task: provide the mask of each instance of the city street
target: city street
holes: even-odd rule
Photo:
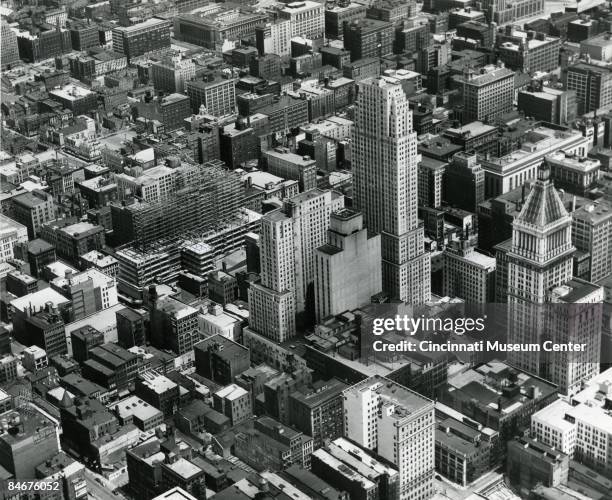
[[[93,472],[86,468],[85,475],[89,497],[90,498],[95,498],[99,500],[126,500],[119,490],[111,491],[113,487],[109,482],[100,475]],[[97,481],[100,480],[103,484]]]

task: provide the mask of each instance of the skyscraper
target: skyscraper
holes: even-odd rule
[[[249,321],[249,326],[266,337],[281,342],[295,335],[295,276],[292,269],[294,264],[292,220],[280,211],[275,211],[268,214],[261,219],[260,236],[261,270],[261,284],[253,284],[249,289],[248,296],[250,316]]]
[[[572,240],[577,249],[588,254],[589,265],[587,271],[577,276],[591,282],[598,282],[612,273],[612,204],[603,198],[592,203],[589,203],[572,213]]]
[[[331,214],[329,229],[327,233],[327,242],[315,250],[315,294],[316,316],[318,321],[330,316],[354,309],[370,302],[371,297],[381,291],[381,270],[378,264],[381,260],[380,249],[380,235],[368,236],[367,231],[363,226],[363,215],[348,208]]]
[[[547,317],[545,306],[548,290],[566,283],[572,278],[572,255],[575,249],[572,244],[571,235],[571,219],[550,179],[550,168],[544,163],[539,168],[537,181],[529,194],[521,211],[514,221],[511,247],[508,255],[508,342],[526,344],[543,342],[546,331]],[[511,351],[507,360],[518,368],[536,374],[542,374],[546,371],[545,360],[540,351]]]
[[[249,288],[250,328],[268,338],[281,342],[295,335],[295,315],[307,312],[312,315],[314,303],[315,250],[325,242],[331,213],[344,207],[344,197],[336,192],[313,189],[286,200],[283,209],[268,213],[262,218],[260,232],[261,284],[254,284]]]
[[[390,76],[361,81],[354,131],[354,208],[363,212],[366,225],[370,233],[381,233],[383,290],[392,298],[406,301],[415,304],[424,303],[430,299],[430,256],[424,252],[424,230],[418,219],[418,171],[417,136],[412,127],[412,115],[407,98],[399,81]]]
[[[3,18],[0,25],[2,53],[0,56],[0,67],[3,69],[9,68],[13,65],[19,63],[19,57],[17,41],[17,36],[15,32]]]
[[[592,283],[574,278],[560,286],[553,288],[548,294],[548,299],[551,303],[547,320],[547,337],[555,343],[566,344],[574,343],[583,345],[583,349],[579,351],[571,351],[555,352],[550,357],[549,362],[545,364],[546,370],[542,375],[557,385],[561,394],[572,395],[581,390],[583,383],[590,380],[599,373],[601,345],[602,315],[604,296],[604,289]]]
[[[399,499],[406,500],[429,499],[433,494],[434,455],[435,433],[434,405],[432,401],[415,392],[385,378],[377,375],[360,382],[344,391],[344,411],[345,415],[344,436],[365,448],[374,451],[397,466],[399,473]]]

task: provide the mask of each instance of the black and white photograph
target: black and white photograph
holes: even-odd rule
[[[612,0],[0,0],[0,500],[612,500]]]

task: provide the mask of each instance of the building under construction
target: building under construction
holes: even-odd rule
[[[142,290],[152,283],[175,283],[182,271],[205,280],[209,272],[215,268],[215,261],[245,245],[245,235],[250,232],[258,232],[262,214],[243,208],[238,210],[235,216],[220,227],[201,231],[184,232],[174,237],[155,241],[145,247],[138,247],[127,245],[116,250],[114,255],[119,264],[118,283],[118,291],[124,296],[141,299]]]
[[[225,169],[216,161],[199,166],[196,176],[183,183],[177,182],[177,190],[166,198],[152,203],[136,198],[111,205],[115,244],[131,243],[134,247],[145,249],[160,240],[195,231],[200,232],[214,229],[222,226],[236,216],[244,198],[244,189],[239,174]]]

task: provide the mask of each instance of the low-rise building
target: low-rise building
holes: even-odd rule
[[[127,398],[111,404],[111,408],[117,416],[121,425],[133,424],[137,426],[140,430],[145,431],[151,430],[164,423],[164,414],[159,410],[141,399],[137,396],[131,396]]]
[[[528,134],[528,141],[523,143],[520,149],[498,158],[481,158],[480,162],[485,172],[485,199],[498,196],[521,186],[528,181],[536,179],[537,171],[545,156],[559,150],[579,156],[585,156],[589,148],[589,140],[578,131],[563,127],[539,122]]]
[[[167,377],[152,371],[139,375],[136,381],[135,394],[142,399],[154,407],[162,411],[165,417],[172,416],[176,411],[179,405],[180,393],[180,389],[178,385]]]
[[[508,442],[507,472],[510,482],[523,494],[527,494],[534,487],[539,484],[549,487],[554,487],[567,482],[569,469],[569,457],[563,453],[548,446],[534,439],[526,437],[521,437]]]
[[[256,470],[283,470],[294,464],[298,464],[306,468],[310,468],[310,459],[313,449],[313,442],[312,438],[281,424],[277,421],[269,417],[261,417],[253,421],[249,421],[237,431],[235,438],[235,454]]]
[[[213,406],[216,411],[228,417],[232,426],[236,425],[246,420],[252,416],[253,412],[251,397],[250,393],[243,388],[235,384],[230,384],[213,394]]]
[[[1,263],[13,258],[14,254],[14,246],[19,243],[23,243],[28,241],[28,230],[26,226],[4,215],[0,215],[0,263]]]
[[[551,175],[556,187],[577,195],[584,196],[586,192],[596,184],[599,178],[601,164],[599,160],[562,151],[557,151],[545,156],[545,160],[550,167]]]
[[[194,346],[196,372],[200,375],[224,386],[233,383],[236,376],[237,376],[250,367],[250,352],[248,348],[232,340],[220,335],[215,335],[200,342]]]

